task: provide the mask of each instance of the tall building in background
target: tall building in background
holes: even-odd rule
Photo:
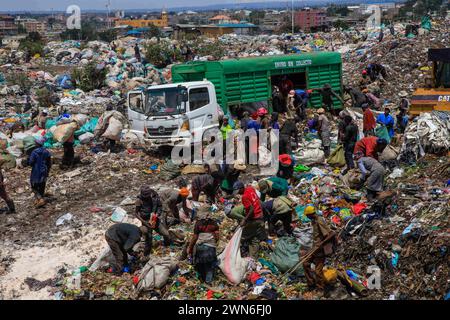
[[[295,25],[304,31],[309,31],[322,28],[328,26],[328,22],[326,12],[325,10],[315,9],[303,9],[295,12]]]
[[[15,18],[11,16],[5,15],[0,15],[0,36],[15,35],[19,34],[18,33],[18,27],[15,23]]]

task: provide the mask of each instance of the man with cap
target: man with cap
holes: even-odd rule
[[[141,222],[142,226],[141,230],[142,230],[145,240],[144,255],[149,255],[152,247],[153,229],[164,238],[164,245],[168,246],[171,242],[171,238],[165,223],[161,218],[162,214],[162,204],[158,193],[147,185],[143,185],[141,188],[140,193],[136,201],[135,214],[136,218]]]
[[[294,168],[292,159],[290,155],[286,154],[282,154],[280,155],[279,156],[279,169],[278,167],[277,177],[282,178],[286,180],[288,180],[293,176]]]
[[[330,124],[328,119],[323,108],[321,108],[317,110],[318,117],[317,118],[318,133],[322,141],[322,145],[324,150],[325,158],[328,158],[330,155],[330,147],[331,143],[330,136]]]
[[[199,197],[202,191],[207,197],[207,199],[210,203],[214,203],[216,198],[218,189],[223,177],[222,173],[215,170],[215,172],[198,175],[192,179],[192,187],[191,191],[192,195],[192,200],[198,201]]]
[[[328,83],[321,88],[317,89],[313,89],[313,91],[318,91],[322,96],[322,103],[325,107],[328,112],[332,112],[333,100],[332,98],[334,97],[341,101],[342,104],[346,104],[345,103],[341,97],[332,89],[330,84]]]
[[[410,106],[410,102],[408,98],[407,100],[408,93],[405,91],[400,91],[399,93],[399,97],[401,98],[399,106],[399,109],[403,109],[408,110]]]
[[[242,195],[241,201],[245,211],[245,217],[240,223],[240,225],[243,229],[241,241],[244,246],[249,246],[249,255],[256,259],[259,248],[259,242],[267,239],[267,235],[266,233],[263,212],[261,202],[255,190],[252,186],[246,186],[240,181],[236,181],[233,186],[234,193]]]
[[[375,136],[368,136],[356,142],[355,147],[353,153],[355,155],[359,152],[360,152],[366,157],[371,157],[375,159],[378,159],[378,153],[382,153],[388,143],[385,139],[379,138]]]
[[[376,123],[375,117],[372,112],[367,103],[365,103],[361,105],[363,112],[363,130],[364,136],[373,136],[375,135],[375,131]]]
[[[187,251],[188,255],[192,258],[193,263],[200,276],[200,279],[208,284],[212,282],[214,277],[217,264],[217,257],[216,250],[219,239],[219,226],[215,220],[210,215],[210,209],[207,205],[199,208],[196,217],[196,221],[194,227],[194,234],[189,244]]]
[[[310,205],[305,208],[304,213],[311,221],[313,232],[313,247],[309,252],[313,253],[303,262],[303,267],[308,286],[311,290],[316,287],[320,290],[324,290],[326,282],[323,273],[323,269],[326,255],[332,254],[331,253],[329,242],[330,244],[335,235],[327,225],[323,217],[317,215],[315,207]],[[315,264],[314,272],[312,271],[311,264]]]
[[[377,118],[376,122],[386,127],[391,138],[394,136],[394,120],[392,116],[390,114],[390,108],[388,108],[386,107],[383,114],[380,114]]]
[[[282,113],[285,112],[284,99],[278,87],[277,86],[273,86],[272,89],[272,102],[273,110],[276,112]]]
[[[272,198],[276,198],[283,195],[286,196],[288,193],[289,185],[287,180],[283,178],[274,176],[276,177],[271,177],[267,179],[262,179],[258,181],[257,189],[259,189],[261,201],[265,201],[267,195]]]
[[[116,275],[120,275],[124,272],[130,272],[128,261],[128,255],[134,255],[133,248],[141,239],[142,233],[142,227],[140,228],[135,225],[126,223],[117,223],[109,227],[105,233],[105,239],[109,246],[111,250],[114,257],[114,260],[112,264],[112,272]]]
[[[397,131],[402,134],[404,133],[406,128],[409,121],[409,117],[407,113],[407,109],[401,108],[400,108],[398,113],[396,116]]]
[[[387,79],[387,73],[385,68],[383,65],[375,63],[372,63],[368,65],[366,69],[367,73],[370,78],[372,82],[375,81],[381,76],[385,79]]]
[[[160,195],[161,202],[162,204],[163,214],[161,218],[164,224],[171,225],[180,223],[180,218],[178,205],[181,204],[183,210],[186,215],[191,216],[192,212],[187,206],[187,202],[186,201],[188,197],[190,192],[186,187],[183,187],[179,190],[166,190],[161,192]],[[170,218],[173,217],[173,221],[168,221],[171,220]]]
[[[263,210],[266,222],[268,221],[269,230],[269,234],[273,234],[275,230],[276,222],[281,221],[283,225],[284,232],[290,235],[294,231],[291,225],[292,219],[292,215],[295,214],[295,202],[285,196],[281,196],[262,203]]]
[[[355,157],[356,161],[357,159],[358,167],[362,173],[361,182],[367,181],[367,196],[368,200],[371,200],[377,196],[379,192],[383,191],[385,170],[383,166],[375,159],[371,157],[364,157],[362,152],[356,152]]]
[[[34,204],[36,208],[43,207],[46,203],[45,198],[45,194],[46,182],[51,168],[52,162],[50,153],[43,145],[45,142],[45,137],[40,136],[35,139],[35,141],[38,147],[32,151],[27,164],[32,167],[30,178],[31,187],[35,195],[35,200]]]

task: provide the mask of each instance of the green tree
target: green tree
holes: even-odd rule
[[[102,88],[106,79],[107,71],[105,67],[101,65],[96,61],[92,61],[85,66],[81,68],[77,68],[72,70],[71,76],[74,83],[75,87],[79,88],[86,92]]]
[[[254,23],[252,24],[258,25],[261,23],[265,16],[265,11],[261,11],[257,10],[259,11],[252,11],[249,15],[249,22]]]
[[[98,35],[99,39],[103,41],[108,42],[108,43],[113,41],[116,40],[117,36],[117,31],[113,29],[110,29],[99,33]]]
[[[346,30],[350,27],[349,26],[347,22],[340,19],[339,19],[333,23],[333,27],[340,30]]]
[[[145,56],[146,60],[157,67],[158,68],[163,68],[170,64],[171,63],[171,59],[174,55],[174,51],[162,44],[158,43],[156,44],[150,44],[145,47],[146,51]]]
[[[145,37],[149,39],[153,38],[154,37],[158,38],[158,39],[162,37],[162,33],[160,29],[154,25],[153,24],[149,26],[149,30],[145,33]]]

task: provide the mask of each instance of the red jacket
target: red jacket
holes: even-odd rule
[[[363,131],[368,131],[376,128],[376,120],[370,108],[368,108],[364,111],[363,118]]]
[[[378,155],[376,151],[376,149],[378,137],[374,136],[370,136],[362,139],[357,142],[354,149],[354,153],[355,155],[359,151],[363,153],[365,157],[371,157],[375,159],[378,159]]]
[[[262,209],[261,202],[254,188],[250,186],[249,186],[245,188],[244,193],[242,197],[242,203],[245,209],[245,214],[247,215],[249,211],[251,206],[253,206],[254,210],[253,212],[253,216],[250,217],[250,220],[262,219],[263,217],[263,213]]]

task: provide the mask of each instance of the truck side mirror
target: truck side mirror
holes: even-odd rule
[[[183,90],[181,93],[183,103],[184,102],[188,102],[188,95],[187,90]]]

